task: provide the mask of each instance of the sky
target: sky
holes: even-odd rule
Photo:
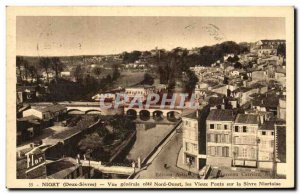
[[[178,47],[191,48],[220,43],[225,41],[248,42],[254,42],[263,39],[285,39],[285,22],[284,18],[265,18],[219,17],[143,17],[97,16],[93,17],[83,16],[17,16],[17,55],[30,56],[59,56],[88,55],[117,54],[125,51],[129,52],[135,50],[152,50],[156,47],[169,50]]]

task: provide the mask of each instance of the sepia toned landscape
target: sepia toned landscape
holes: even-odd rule
[[[17,16],[16,92],[16,134],[17,144],[16,179],[268,179],[286,179],[287,159],[286,91],[287,85],[286,76],[287,62],[287,48],[285,19],[278,17],[145,17],[138,16],[130,17],[113,16],[109,17],[35,16]],[[157,101],[153,97],[158,96]]]

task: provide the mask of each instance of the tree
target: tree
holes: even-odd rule
[[[19,76],[21,79],[22,81],[22,77],[21,66],[23,66],[24,58],[22,57],[17,57],[16,60],[16,66],[18,70],[19,74]]]
[[[62,63],[58,57],[53,57],[51,60],[52,64],[51,62],[51,67],[52,69],[55,73],[56,81],[58,77],[60,72],[62,72],[64,68],[64,64]]]
[[[90,150],[92,154],[93,152],[93,156],[97,158],[99,158],[103,149],[103,137],[99,136],[99,134],[98,133],[94,133],[86,135],[84,139],[83,139],[78,143],[78,147],[81,152],[86,154],[86,152],[87,154]]]
[[[45,70],[47,82],[49,83],[49,71],[51,64],[51,60],[47,57],[42,57],[44,58],[40,58],[39,63],[40,66]]]
[[[153,85],[154,83],[154,79],[149,73],[145,73],[144,76],[144,81],[143,79],[142,83],[148,85]]]
[[[286,57],[286,45],[284,44],[280,44],[278,47],[277,51],[277,55],[280,55]]]
[[[83,78],[83,68],[82,70],[81,65],[77,65],[74,72],[74,75],[77,82],[81,82]]]
[[[186,92],[193,92],[193,90],[194,90],[197,83],[199,81],[197,75],[196,77],[195,73],[190,70],[189,70],[186,72],[187,76],[187,81],[185,83],[185,88]]]
[[[238,62],[239,58],[237,55],[234,55],[234,57],[230,57],[232,56],[228,57],[227,61],[233,63]]]
[[[120,76],[120,73],[117,65],[114,65],[113,68],[112,79],[113,81],[117,80]]]
[[[28,69],[28,71],[32,80],[33,83],[33,80],[35,77],[38,82],[38,76],[37,69],[33,66],[29,66]]]
[[[98,79],[100,79],[100,76],[102,72],[102,69],[99,67],[95,67],[93,70],[93,72]]]
[[[241,69],[243,67],[241,63],[240,62],[236,62],[234,65],[234,68],[239,69]]]
[[[134,51],[130,53],[126,52],[123,53],[123,62],[126,63],[132,63],[139,59],[139,57],[140,57],[142,53],[139,51]]]

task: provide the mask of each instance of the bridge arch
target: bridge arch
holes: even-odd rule
[[[163,117],[163,112],[159,110],[155,110],[152,114],[154,120],[158,121],[163,120],[164,116]]]
[[[141,110],[139,113],[140,119],[144,121],[146,121],[150,119],[151,115],[149,111],[147,110]]]
[[[67,109],[67,114],[85,114],[85,112],[78,109],[69,109],[68,111]]]
[[[85,111],[85,114],[101,114],[101,111],[99,110],[92,109],[90,110]]]
[[[128,111],[127,109],[126,115],[133,119],[136,119],[137,117],[137,111],[133,109],[129,109]]]
[[[180,119],[180,113],[176,111],[171,111],[167,112],[167,120],[173,122],[179,121]]]

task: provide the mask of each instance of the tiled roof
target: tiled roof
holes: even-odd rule
[[[276,122],[272,121],[265,121],[260,128],[262,130],[274,130],[274,123]]]
[[[235,117],[235,116],[232,110],[224,109],[215,109],[211,110],[207,118],[207,120],[214,121],[233,121]]]
[[[58,104],[54,105],[52,105],[42,108],[34,108],[42,112],[56,112],[61,111],[67,108],[66,107],[66,106]]]
[[[237,119],[236,117],[235,123],[248,124],[257,124],[259,123],[259,119],[258,115],[248,114],[238,114]]]

